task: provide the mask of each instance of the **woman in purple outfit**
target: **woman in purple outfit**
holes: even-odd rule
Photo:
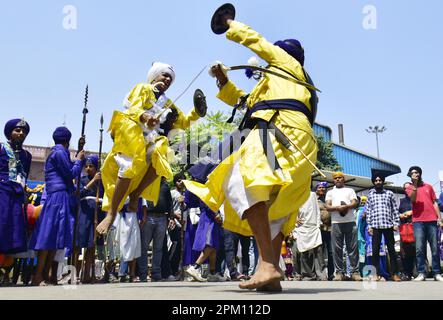
[[[36,286],[47,285],[50,280],[44,278],[43,274],[47,276],[57,250],[64,249],[72,249],[73,239],[75,214],[74,209],[75,200],[73,179],[78,177],[81,172],[84,163],[85,155],[83,150],[79,152],[74,162],[70,160],[69,145],[71,137],[71,132],[65,127],[59,127],[53,132],[53,137],[55,144],[45,163],[45,175],[47,198],[38,221],[31,240],[30,247],[38,252],[38,263],[36,272],[33,279],[32,284]]]

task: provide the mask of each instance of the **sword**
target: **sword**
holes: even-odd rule
[[[327,179],[327,178],[323,172],[316,166],[314,162],[310,160],[300,147],[299,147],[293,142],[288,138],[286,136],[273,122],[269,122],[268,124],[268,128],[272,130],[274,130],[274,134],[277,141],[282,144],[285,148],[292,152],[300,152],[303,156],[310,164],[323,178],[323,179]]]
[[[304,86],[309,89],[321,92],[321,90],[320,90],[314,86],[306,82],[297,79],[293,77],[287,76],[278,72],[273,71],[269,69],[257,66],[251,65],[236,65],[238,66],[225,67],[227,71],[241,70],[246,69],[250,69],[258,71],[267,73],[295,83]]]
[[[274,135],[277,141],[278,142],[284,146],[285,148],[294,153],[298,151],[302,154],[302,155],[315,170],[321,175],[323,179],[327,179],[326,175],[317,167],[313,161],[309,159],[307,155],[303,152],[304,151],[288,138],[287,139],[286,135],[271,121],[267,123],[268,129],[274,130]],[[244,113],[244,111],[240,110],[240,112]]]

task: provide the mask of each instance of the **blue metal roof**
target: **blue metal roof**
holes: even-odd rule
[[[327,126],[316,123],[314,123],[313,128],[315,135],[325,137],[323,138],[327,141],[331,141],[332,139],[332,132],[331,128],[327,127]]]
[[[342,168],[344,173],[364,177],[371,177],[372,173],[372,169],[387,171],[388,175],[392,175],[402,172],[399,166],[386,161],[364,153],[344,145],[333,143],[333,152],[337,160]],[[323,136],[326,141],[332,141],[332,131],[330,127],[315,122],[313,128],[315,134],[318,136]]]
[[[359,176],[367,177],[371,177],[372,173],[371,169],[376,169],[386,171],[391,175],[396,174],[402,172],[399,166],[391,163],[363,153],[345,146],[333,143],[333,152],[337,160],[343,169],[343,172],[349,174]]]

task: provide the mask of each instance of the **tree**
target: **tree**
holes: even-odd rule
[[[207,155],[210,155],[210,150],[220,142],[236,128],[238,124],[232,123],[227,123],[229,116],[220,111],[215,112],[209,112],[201,122],[195,124],[180,134],[172,138],[171,145],[175,153],[175,159],[172,165],[172,167],[174,174],[187,171],[192,165],[201,158]]]
[[[174,173],[183,172],[187,171],[192,164],[196,162],[199,158],[209,155],[209,151],[226,137],[230,133],[237,128],[242,117],[239,112],[233,123],[227,123],[229,116],[220,110],[216,112],[209,112],[205,118],[200,122],[185,130],[183,134],[172,139],[171,146],[175,152],[175,160],[172,166]],[[317,141],[319,149],[317,157],[317,165],[320,169],[334,171],[339,171],[342,169],[334,155],[332,149],[332,143],[326,140],[321,136],[317,136]]]
[[[325,140],[323,136],[316,136],[318,146],[317,163],[316,163],[319,169],[331,171],[341,171],[342,168],[335,157],[333,153],[332,146],[332,142]]]

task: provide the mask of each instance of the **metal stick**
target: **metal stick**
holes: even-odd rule
[[[95,256],[96,248],[97,232],[96,230],[98,222],[98,213],[100,194],[102,182],[101,183],[101,179],[97,184],[96,197],[96,204],[94,212],[94,217],[93,238],[93,258],[94,256],[92,270],[93,270],[92,275],[92,276],[95,281]],[[102,113],[100,120],[100,131],[99,146],[98,163],[98,167],[97,169],[100,173],[101,169],[101,159],[102,153],[103,135],[103,131],[104,131],[103,127],[104,121],[103,115]]]
[[[77,182],[76,186],[77,186],[76,194],[78,202],[77,214],[76,214],[74,226],[74,231],[71,258],[70,264],[76,267],[77,259],[75,253],[76,243],[78,228],[78,223],[80,211],[80,186],[81,171],[77,178]],[[82,123],[81,138],[85,138],[86,115],[89,112],[87,108],[88,100],[88,84],[86,87],[84,102],[84,107],[82,111],[83,115]],[[84,142],[80,138],[78,145],[77,155],[83,150],[84,146]]]
[[[326,175],[313,163],[302,150],[302,149],[295,144],[295,143],[285,136],[283,132],[272,122],[268,122],[268,128],[274,130],[275,136],[278,142],[282,143],[286,148],[292,152],[300,152],[303,156],[316,171],[325,179],[327,179]]]

